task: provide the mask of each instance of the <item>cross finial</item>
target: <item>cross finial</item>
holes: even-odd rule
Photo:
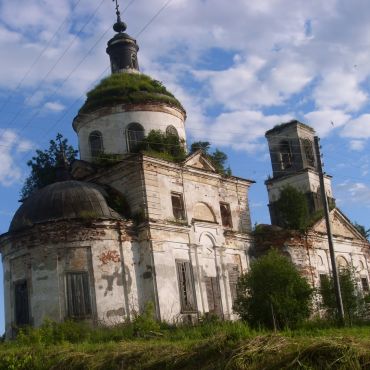
[[[113,26],[114,31],[121,33],[125,31],[127,27],[125,23],[121,20],[119,8],[118,0],[112,0],[116,5],[116,9],[117,21]]]

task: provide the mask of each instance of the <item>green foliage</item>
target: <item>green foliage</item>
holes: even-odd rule
[[[302,231],[306,229],[309,223],[309,214],[306,197],[303,193],[297,190],[291,186],[286,186],[281,192],[279,200],[276,203],[276,208],[280,218],[284,224],[282,226],[289,229],[298,230]]]
[[[290,328],[295,327],[301,322],[309,316],[311,300],[312,290],[307,282],[299,273],[291,262],[285,257],[281,255],[275,250],[271,250],[264,256],[252,262],[250,271],[240,277],[237,290],[237,297],[234,309],[240,316],[252,326],[256,327],[261,326],[269,328],[276,327],[280,329],[288,327]]]
[[[107,190],[108,196],[107,200],[110,207],[121,215],[122,215],[126,218],[130,218],[131,216],[131,211],[130,206],[125,196],[121,193],[111,187],[110,186]]]
[[[151,130],[138,147],[137,150],[142,152],[147,155],[151,155],[161,159],[163,159],[175,162],[180,162],[184,160],[186,156],[183,139],[182,141],[177,135],[168,134],[160,130]]]
[[[133,326],[133,330],[134,336],[138,337],[142,337],[157,332],[159,332],[160,328],[160,324],[155,320],[154,307],[154,303],[150,302],[146,304],[144,312],[140,315],[135,316],[132,324]]]
[[[339,269],[339,279],[341,291],[343,305],[346,321],[351,324],[354,319],[361,318],[364,314],[365,307],[363,298],[361,292],[358,288],[353,271],[348,268],[344,269]],[[337,317],[337,307],[334,286],[334,281],[332,277],[326,277],[328,276],[322,278],[321,283],[320,292],[322,299],[322,307],[325,308],[329,317]]]
[[[104,167],[109,167],[114,165],[122,161],[122,155],[118,154],[108,153],[100,153],[98,157],[97,155],[97,158],[94,158],[94,164]]]
[[[161,82],[152,79],[144,74],[124,73],[116,73],[102,80],[94,89],[87,93],[87,98],[84,104],[80,110],[79,114],[87,113],[103,107],[119,104],[134,104],[158,102],[168,104],[178,108],[184,110],[180,102],[165,88]]]
[[[362,236],[368,240],[370,240],[370,229],[366,229],[363,225],[361,225],[356,222],[353,225]]]
[[[61,145],[64,151],[67,160],[70,164],[75,159],[78,151],[68,144],[68,140],[58,133],[55,140],[50,140],[49,148],[43,151],[41,150],[36,150],[36,155],[26,164],[31,168],[31,172],[29,176],[26,180],[21,191],[21,195],[22,199],[26,198],[34,191],[52,183],[57,179],[57,168],[61,160],[61,148],[59,142],[61,139]]]
[[[230,167],[226,167],[226,163],[228,158],[226,154],[216,148],[214,152],[210,154],[210,149],[211,145],[209,142],[203,141],[199,141],[191,144],[190,153],[191,155],[198,150],[202,150],[214,166],[219,173],[226,176],[231,176],[232,174]]]

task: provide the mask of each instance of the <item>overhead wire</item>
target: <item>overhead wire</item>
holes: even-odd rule
[[[65,25],[69,18],[70,14],[68,14],[60,24],[45,46],[42,50],[37,56],[26,72],[20,80],[16,86],[14,90],[12,90],[10,94],[7,95],[7,98],[3,103],[0,108],[0,114],[4,108],[9,102],[15,94],[18,91],[33,69],[37,64],[46,51],[48,50],[52,42]],[[81,1],[82,0],[77,0],[75,4],[72,6],[71,10],[72,14],[73,12]]]

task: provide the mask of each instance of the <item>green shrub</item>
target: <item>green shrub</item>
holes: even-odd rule
[[[237,289],[237,297],[234,309],[239,315],[253,327],[281,328],[294,328],[310,315],[312,290],[306,280],[299,273],[290,261],[275,250],[271,250],[267,254],[251,263],[250,271],[240,277]]]
[[[291,186],[285,186],[281,192],[279,200],[276,203],[276,208],[280,218],[282,222],[281,226],[289,229],[298,230],[302,231],[306,229],[310,221],[307,200],[304,194]]]
[[[80,109],[79,114],[87,113],[103,107],[119,104],[149,103],[153,102],[165,103],[184,110],[181,104],[165,87],[161,82],[152,79],[144,74],[128,73],[118,73],[110,76],[104,79],[93,89],[87,93],[87,98],[84,104]]]
[[[358,288],[355,278],[355,273],[349,268],[338,270],[343,307],[347,323],[352,324],[353,320],[362,318],[365,313],[365,305],[366,299],[364,299],[361,292]],[[334,287],[334,281],[332,277],[324,276],[321,281],[320,293],[322,298],[322,307],[326,310],[328,317],[337,318],[337,306]]]

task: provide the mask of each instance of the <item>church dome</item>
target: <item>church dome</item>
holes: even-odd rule
[[[121,104],[149,104],[162,103],[177,108],[185,114],[185,110],[179,101],[166,88],[162,83],[146,75],[137,72],[135,73],[114,73],[110,76],[104,79],[93,89],[87,93],[87,98],[84,104],[79,111],[79,115],[90,113],[100,108],[111,107]]]
[[[121,217],[108,206],[101,189],[96,185],[89,183],[77,181],[64,181],[54,183],[43,188],[35,192],[28,198],[22,204],[15,214],[10,225],[9,232],[14,232],[36,224],[51,221],[82,218],[96,218],[117,219]]]

